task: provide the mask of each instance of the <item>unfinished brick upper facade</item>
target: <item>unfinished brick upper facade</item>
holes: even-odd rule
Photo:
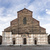
[[[10,30],[13,34],[20,33],[34,33],[32,34],[37,33],[44,33],[42,34],[46,33],[46,29],[40,26],[39,21],[33,18],[32,15],[33,12],[25,8],[24,9],[17,12],[18,16],[17,18],[10,22],[10,26],[8,28],[4,29],[5,32],[9,32]],[[24,24],[23,25],[23,20],[25,16],[26,18],[26,22],[28,23]]]

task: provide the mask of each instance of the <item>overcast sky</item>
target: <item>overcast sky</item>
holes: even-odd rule
[[[39,22],[40,20],[40,25],[45,28],[46,28],[46,33],[50,34],[50,0],[0,0],[0,35],[2,35],[2,32],[4,29],[5,28],[9,26],[10,26],[10,21],[11,21],[16,18],[17,18],[17,11],[18,11],[24,8],[24,7],[32,11],[33,11],[33,16],[32,17],[38,20]]]

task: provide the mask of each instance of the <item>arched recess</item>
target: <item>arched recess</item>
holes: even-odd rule
[[[37,38],[34,38],[34,44],[37,45]]]
[[[26,38],[23,38],[23,44],[26,44],[26,40],[27,42]]]
[[[15,38],[13,38],[12,41],[13,41],[13,45],[15,45]]]

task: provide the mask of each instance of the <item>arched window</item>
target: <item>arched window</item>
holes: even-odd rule
[[[24,17],[23,22],[23,24],[26,24],[26,17]]]

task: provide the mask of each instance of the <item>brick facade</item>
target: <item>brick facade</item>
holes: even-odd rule
[[[38,20],[34,19],[32,16],[32,11],[30,11],[25,8],[22,10],[18,11],[17,15],[18,13],[18,18],[17,18],[10,22],[10,27],[9,27],[3,30],[6,32],[12,31],[14,34],[17,33],[26,33],[24,32],[31,33],[46,33],[45,28],[41,27]],[[28,23],[24,24],[23,25],[23,20],[25,16],[26,18],[26,22]]]

